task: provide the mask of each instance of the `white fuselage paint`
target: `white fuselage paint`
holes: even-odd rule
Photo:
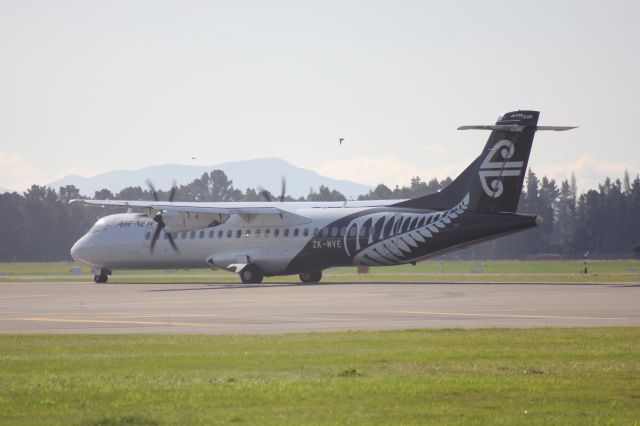
[[[146,216],[136,213],[124,213],[107,216],[97,221],[88,233],[78,240],[71,250],[71,257],[96,269],[135,268],[145,269],[164,268],[203,268],[210,267],[227,268],[230,264],[250,262],[252,258],[260,260],[260,266],[265,274],[279,274],[289,263],[309,242],[317,231],[339,218],[374,207],[380,207],[399,202],[399,200],[360,202],[318,202],[252,203],[256,205],[276,205],[281,210],[299,215],[309,219],[304,223],[288,224],[278,217],[258,215],[248,221],[238,215],[231,215],[225,223],[208,228],[172,234],[179,251],[174,251],[163,232],[151,252],[150,248],[151,237],[156,227],[156,222]],[[202,204],[230,207],[250,204],[246,203],[204,203]],[[342,244],[336,243],[334,249],[344,251]]]

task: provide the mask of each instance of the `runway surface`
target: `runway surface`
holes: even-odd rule
[[[78,283],[0,283],[0,333],[202,333],[206,334],[259,333],[426,328],[525,327],[547,327],[640,326],[640,284],[615,285],[541,284],[396,283],[354,284],[329,282],[316,285],[280,284],[247,285],[237,284],[100,284]]]

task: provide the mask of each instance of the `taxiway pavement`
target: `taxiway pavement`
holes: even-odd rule
[[[267,333],[426,328],[640,326],[640,284],[594,285],[564,284],[374,283],[323,283],[315,285],[279,284],[244,285],[236,283],[222,284],[113,284],[61,283],[0,283],[0,333],[160,333],[171,334],[192,333],[215,334],[244,333]]]

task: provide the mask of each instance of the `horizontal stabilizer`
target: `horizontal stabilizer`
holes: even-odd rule
[[[537,126],[538,131],[542,130],[557,131],[564,131],[571,130],[577,128],[577,126]]]
[[[522,125],[501,125],[497,124],[495,125],[470,125],[462,126],[458,127],[458,130],[492,130],[512,132],[521,132],[526,127]]]
[[[458,127],[458,130],[490,130],[510,132],[522,132],[528,126],[518,125],[467,125]],[[538,131],[548,130],[551,131],[565,131],[577,128],[577,126],[536,126],[535,130]]]

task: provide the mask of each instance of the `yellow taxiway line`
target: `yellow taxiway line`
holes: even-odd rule
[[[51,296],[47,294],[37,294],[35,295],[12,295],[0,296],[0,299],[13,299],[30,298],[47,297]]]
[[[219,327],[244,325],[242,324],[210,324],[200,323],[178,322],[171,321],[170,317],[164,321],[140,321],[118,320],[113,320],[107,319],[103,320],[93,319],[81,319],[59,318],[33,317],[22,317],[18,318],[12,318],[11,320],[25,321],[46,322],[77,323],[115,324],[140,325],[171,326],[206,327]]]

